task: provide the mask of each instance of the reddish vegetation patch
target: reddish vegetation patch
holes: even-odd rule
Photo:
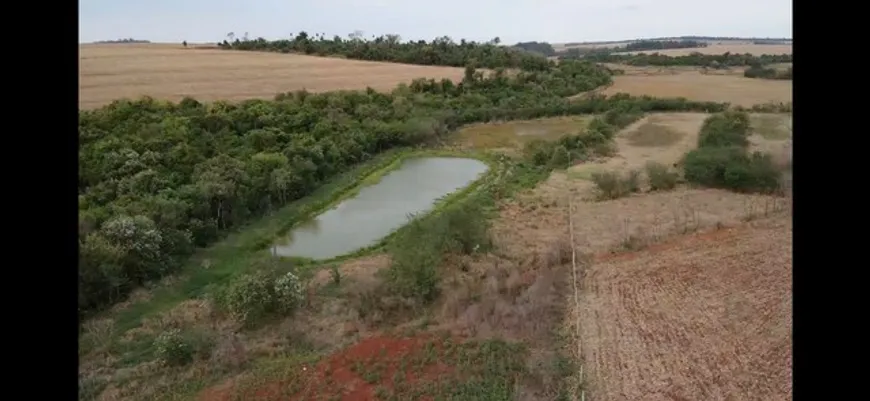
[[[207,390],[200,394],[199,399],[205,401],[240,399],[275,400],[329,400],[360,401],[377,399],[379,390],[393,395],[416,384],[438,382],[452,371],[451,367],[442,362],[439,356],[443,346],[443,339],[428,335],[405,338],[383,336],[370,337],[346,349],[333,354],[313,367],[299,366],[293,377],[277,379],[273,382],[254,386],[243,386],[237,383],[225,383]]]

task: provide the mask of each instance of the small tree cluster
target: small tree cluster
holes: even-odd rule
[[[605,113],[603,117],[597,117],[591,120],[585,131],[574,135],[565,135],[555,142],[542,140],[531,141],[524,146],[525,158],[535,165],[551,168],[567,168],[574,162],[588,160],[592,155],[611,156],[616,152],[612,140],[618,131],[641,118],[643,113],[634,108],[624,106],[612,109]]]
[[[665,191],[675,188],[679,180],[678,172],[672,170],[667,166],[660,163],[650,162],[646,164],[645,168],[651,191]]]
[[[773,192],[779,188],[780,173],[776,168],[770,156],[759,152],[748,153],[749,119],[746,113],[732,111],[711,116],[702,125],[698,143],[698,148],[687,153],[683,162],[685,180],[703,186],[729,189],[742,192]]]
[[[793,80],[793,69],[790,67],[784,70],[778,70],[774,68],[767,68],[760,66],[752,66],[744,71],[744,76],[748,78],[754,78],[778,80]]]
[[[220,297],[220,304],[238,321],[244,324],[250,324],[261,318],[273,313],[281,313],[292,314],[301,304],[304,299],[304,293],[302,284],[296,275],[291,272],[285,273],[276,277],[274,272],[263,271],[256,272],[242,275],[234,279],[224,290]]]

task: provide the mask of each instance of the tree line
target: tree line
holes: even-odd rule
[[[635,51],[658,50],[670,49],[693,48],[700,48],[709,46],[707,42],[692,40],[640,40],[642,41],[633,42],[628,44],[622,48],[611,48],[611,51]]]
[[[557,55],[557,53],[551,44],[546,42],[537,42],[533,41],[531,42],[521,42],[514,45],[513,47],[540,54],[548,57]]]
[[[727,52],[719,55],[695,53],[681,56],[670,56],[656,53],[648,54],[612,54],[604,52],[594,52],[576,57],[567,55],[561,56],[560,60],[582,59],[588,61],[602,63],[616,63],[637,66],[699,66],[713,68],[720,68],[744,66],[760,66],[777,63],[790,63],[794,59],[791,54],[772,55],[768,54],[757,56],[748,53],[744,54],[738,54]]]
[[[305,32],[300,32],[294,38],[270,41],[263,38],[225,40],[218,44],[222,49],[233,50],[265,51],[325,56],[341,56],[351,59],[425,65],[464,67],[470,65],[480,68],[517,68],[525,70],[547,71],[555,64],[541,54],[507,46],[499,46],[500,40],[496,38],[489,42],[481,43],[462,39],[458,43],[446,35],[430,41],[421,40],[403,42],[398,35],[382,35],[369,40],[355,34],[346,39],[336,35],[330,39],[321,34],[312,36]]]
[[[783,70],[755,65],[749,68],[744,71],[744,76],[748,78],[773,79],[774,80],[792,80],[793,72],[793,66]]]

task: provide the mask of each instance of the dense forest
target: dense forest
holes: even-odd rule
[[[546,42],[536,42],[521,42],[514,45],[513,47],[521,49],[532,52],[538,53],[544,56],[554,56],[557,54],[555,50],[551,44]]]
[[[791,54],[755,56],[751,54],[738,54],[726,53],[719,55],[713,55],[697,53],[683,56],[669,56],[656,53],[650,54],[638,54],[634,55],[601,53],[596,52],[587,54],[581,57],[574,57],[567,55],[560,57],[560,60],[581,59],[592,62],[607,63],[616,63],[637,66],[700,66],[714,68],[721,68],[739,66],[758,66],[777,63],[790,63],[794,59]]]
[[[336,36],[330,39],[322,35],[312,36],[302,31],[292,39],[270,41],[263,39],[223,41],[219,44],[222,49],[234,50],[268,51],[286,53],[296,53],[323,56],[341,56],[352,59],[424,65],[433,65],[463,67],[470,65],[480,68],[516,68],[540,71],[547,70],[555,64],[549,61],[541,54],[507,46],[499,46],[500,39],[496,38],[489,42],[484,43],[462,40],[458,43],[446,36],[437,38],[429,42],[424,40],[403,42],[398,35],[384,35],[368,40],[356,36],[346,39]]]
[[[708,46],[707,42],[690,40],[640,40],[642,41],[633,42],[628,44],[622,48],[613,49],[613,51],[636,51],[659,50],[670,49],[693,48],[699,48]]]
[[[452,129],[466,123],[600,112],[616,108],[643,111],[684,110],[722,110],[725,105],[673,99],[634,98],[623,95],[607,98],[592,96],[575,102],[565,97],[611,83],[609,71],[587,62],[565,61],[544,71],[521,71],[510,74],[499,68],[489,76],[468,66],[463,81],[418,79],[387,94],[369,90],[312,94],[302,91],[278,95],[273,101],[251,100],[235,104],[220,102],[205,104],[189,98],[176,104],[149,99],[117,101],[100,109],[79,112],[79,224],[80,246],[79,277],[79,308],[84,314],[122,299],[140,283],[172,273],[196,247],[209,245],[233,228],[307,194],[337,174],[389,148],[419,144],[436,140]]]

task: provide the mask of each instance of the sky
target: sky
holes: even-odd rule
[[[620,40],[691,35],[739,37],[792,37],[792,0],[475,0],[282,0],[79,0],[79,43],[126,38],[163,42],[214,42],[225,39],[231,31],[239,38],[247,31],[250,38],[263,37],[270,40],[286,38],[301,31],[346,37],[354,31],[362,31],[365,35],[398,34],[405,40],[431,39],[446,35],[456,40],[463,39],[485,41],[498,37],[507,44],[525,41],[545,41],[553,43]]]

